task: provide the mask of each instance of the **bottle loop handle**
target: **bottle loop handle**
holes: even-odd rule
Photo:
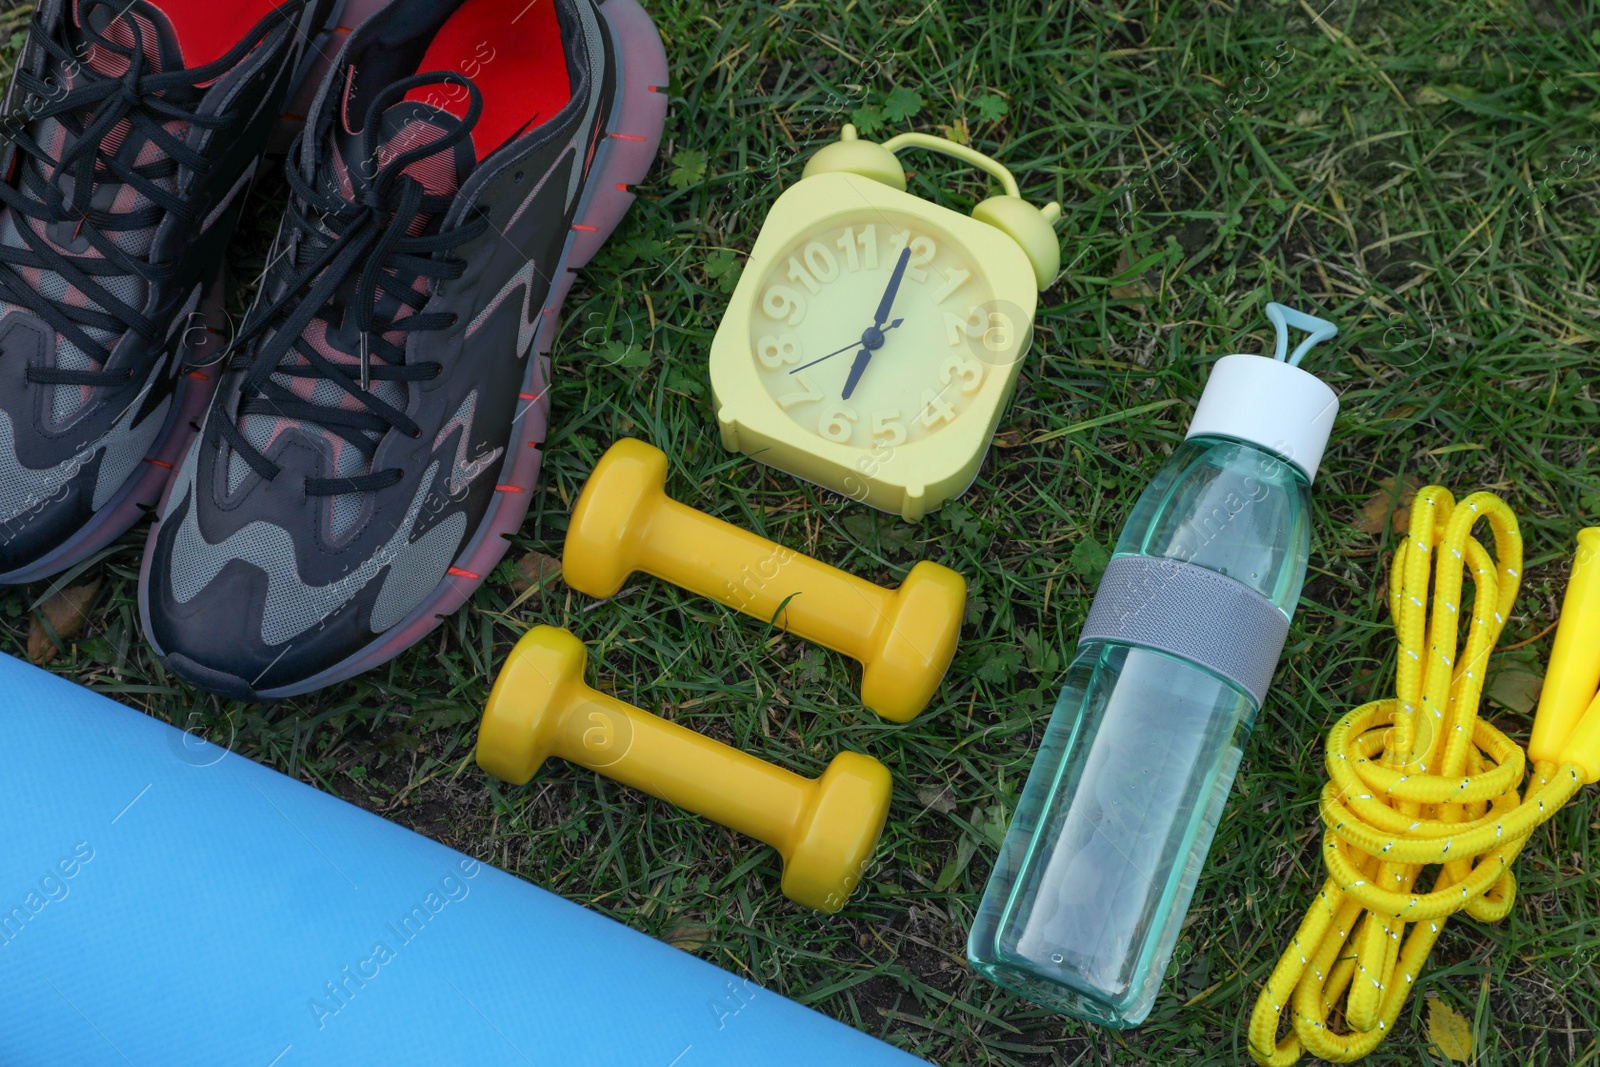
[[[1307,352],[1317,344],[1337,336],[1338,328],[1335,324],[1277,303],[1267,303],[1265,310],[1266,317],[1276,330],[1276,347],[1273,358],[1293,366],[1298,367]],[[1307,333],[1307,337],[1292,353],[1288,353],[1289,329],[1294,328]]]

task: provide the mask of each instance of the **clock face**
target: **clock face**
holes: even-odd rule
[[[994,330],[1012,328],[992,321],[996,295],[984,273],[955,239],[920,219],[890,211],[868,210],[815,227],[778,253],[760,286],[750,320],[749,351],[759,378],[780,409],[800,427],[828,441],[869,449],[892,448],[936,435],[962,417],[990,375],[1007,373],[984,356],[997,348]]]

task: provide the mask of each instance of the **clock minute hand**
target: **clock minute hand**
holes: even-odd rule
[[[908,244],[900,253],[888,286],[878,307],[874,324],[880,330],[888,320],[895,299],[904,277],[909,261],[911,250]]]

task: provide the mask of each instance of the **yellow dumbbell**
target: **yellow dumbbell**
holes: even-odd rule
[[[891,774],[877,759],[848,751],[837,755],[818,780],[807,779],[708,738],[590,688],[585,682],[586,650],[576,636],[555,627],[538,626],[525,635],[512,652],[495,683],[479,731],[475,758],[484,771],[515,784],[525,784],[550,756],[564,758],[773,846],[783,857],[782,891],[800,904],[832,914],[842,907],[867,867],[885,824],[891,793]]]
[[[903,723],[925,709],[953,658],[966,598],[966,581],[954,571],[926,560],[915,565],[897,590],[885,589],[674,501],[665,495],[666,455],[638,439],[622,439],[600,459],[574,510],[564,548],[563,576],[572,588],[600,599],[615,595],[632,572],[644,571],[856,659],[864,665],[860,701],[882,717]]]

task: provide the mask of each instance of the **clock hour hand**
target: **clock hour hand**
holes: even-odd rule
[[[845,352],[853,350],[864,344],[873,347],[870,337],[873,327],[869,329],[862,337],[843,347],[787,372],[794,375]],[[877,331],[879,335],[900,326],[904,320],[898,319]]]
[[[864,345],[858,352],[847,377],[842,394],[842,399],[848,400],[852,395],[872,357],[872,349]]]

